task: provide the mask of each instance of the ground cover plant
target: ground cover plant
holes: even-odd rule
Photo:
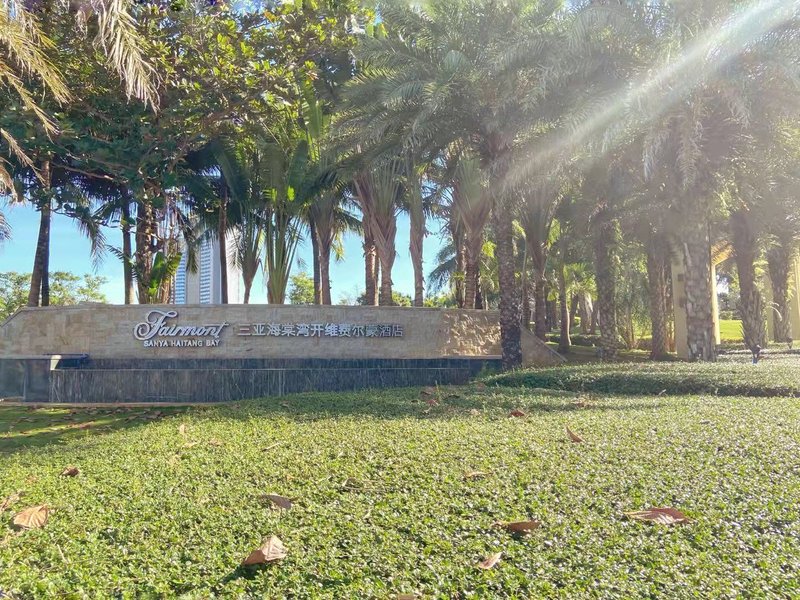
[[[751,364],[750,353],[738,353],[716,363],[652,362],[640,362],[577,363],[562,367],[516,371],[499,375],[489,380],[497,385],[564,390],[578,392],[654,395],[701,394],[730,396],[739,395],[764,397],[769,396],[800,396],[800,361],[797,354],[775,354],[762,359],[757,365]]]
[[[616,397],[478,384],[459,388],[393,390],[301,395],[215,407],[121,413],[99,408],[94,415],[39,409],[0,408],[0,501],[16,492],[24,493],[0,514],[0,589],[14,597],[145,597],[394,598],[397,593],[446,598],[629,597],[791,597],[799,594],[800,478],[800,400],[793,398],[694,396]],[[43,528],[26,530],[13,527],[12,518],[24,508],[44,505],[50,510]],[[673,507],[690,521],[671,525],[642,522],[627,513]],[[241,566],[258,547],[279,558],[268,564]],[[100,424],[55,431],[75,417]],[[497,524],[521,523],[519,534]]]

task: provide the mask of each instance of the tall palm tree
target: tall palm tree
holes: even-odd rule
[[[381,147],[391,140],[425,154],[441,152],[456,142],[470,146],[488,177],[500,280],[500,320],[504,367],[511,368],[521,365],[520,297],[515,272],[513,224],[516,210],[515,186],[508,179],[521,140],[530,132],[540,133],[560,106],[549,93],[564,74],[560,64],[562,55],[556,51],[562,13],[556,3],[519,0],[499,4],[485,0],[433,1],[421,8],[390,4],[380,7],[384,37],[364,39],[356,54],[361,69],[346,94],[348,103],[339,125],[363,146]]]
[[[768,2],[746,5],[720,0],[679,4],[664,12],[657,37],[659,57],[645,97],[640,98],[647,138],[644,149],[646,172],[653,173],[657,168],[676,169],[680,176],[680,186],[676,206],[684,226],[680,247],[685,265],[686,307],[689,357],[695,360],[716,360],[713,319],[709,220],[719,186],[718,174],[726,172],[761,114],[773,121],[783,114],[797,114],[798,7],[792,3]]]
[[[368,231],[374,245],[376,254],[380,264],[380,284],[379,305],[384,306],[392,305],[392,270],[396,256],[395,241],[397,229],[397,216],[400,206],[400,202],[405,192],[405,166],[402,159],[395,157],[369,166],[361,170],[353,179],[357,198],[363,217],[363,230]]]

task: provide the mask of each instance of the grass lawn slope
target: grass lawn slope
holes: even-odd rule
[[[0,408],[0,500],[18,490],[25,494],[0,514],[0,590],[16,598],[125,597],[393,598],[401,592],[427,598],[707,598],[740,597],[784,598],[800,596],[800,400],[793,398],[716,397],[709,395],[645,397],[584,396],[478,385],[440,390],[421,399],[418,389],[342,394],[314,394],[201,409],[78,412],[50,409]],[[675,507],[692,519],[688,524],[667,526],[631,520],[625,513],[652,507]],[[279,536],[288,556],[268,565],[241,567],[242,560],[269,535]],[[43,503],[52,509],[44,528],[18,531],[10,523],[18,510]],[[541,521],[540,528],[518,538],[492,524],[529,519]],[[274,493],[294,500],[290,510],[272,508],[262,495]],[[482,571],[476,564],[498,551],[503,553],[496,566]],[[586,441],[577,444],[566,439],[565,424]],[[67,465],[80,469],[75,478],[60,475]]]

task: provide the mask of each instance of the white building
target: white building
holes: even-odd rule
[[[217,237],[210,239],[205,239],[201,241],[197,250],[197,271],[193,273],[186,270],[187,256],[184,251],[175,280],[174,304],[220,304],[222,299],[221,286],[221,275],[219,251]],[[231,249],[234,243],[233,236],[228,236],[227,244],[228,256],[227,276],[228,282],[228,303],[233,304],[242,303],[243,287],[240,269],[234,265],[231,259]]]

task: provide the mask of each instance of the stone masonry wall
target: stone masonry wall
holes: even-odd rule
[[[497,312],[491,311],[388,307],[238,305],[128,305],[87,304],[71,307],[23,308],[0,326],[0,357],[24,357],[51,354],[87,354],[94,358],[207,358],[327,358],[346,359],[375,358],[398,359],[454,357],[495,357],[501,354]],[[395,334],[402,329],[402,337],[336,337],[324,335],[312,336],[266,336],[270,324],[327,324],[361,326],[381,324],[395,326]],[[134,328],[147,321],[151,310],[178,312],[177,316],[164,319],[163,325],[169,328],[226,324],[216,339],[213,335],[153,336],[151,345],[134,337]],[[524,331],[523,348],[527,364],[556,364],[562,359],[533,336]],[[172,340],[194,340],[199,346],[172,346]]]

